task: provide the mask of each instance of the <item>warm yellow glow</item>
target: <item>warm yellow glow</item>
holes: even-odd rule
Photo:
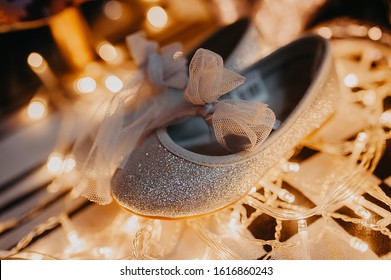
[[[363,143],[364,141],[365,143],[368,137],[367,133],[363,132],[360,132],[357,136],[357,141]]]
[[[123,14],[123,10],[122,3],[118,2],[120,1],[116,1],[112,0],[114,1],[108,1],[104,6],[104,13],[109,19],[113,20],[117,20],[121,18]]]
[[[50,154],[47,164],[47,169],[51,172],[55,173],[59,173],[62,169],[63,165],[63,157],[58,154],[52,154],[51,156]]]
[[[33,52],[31,53],[30,53],[27,59],[28,64],[32,67],[35,68],[39,68],[43,65],[44,61],[42,56],[39,53]]]
[[[284,172],[289,172],[296,173],[300,171],[300,164],[295,162],[287,162],[282,165],[282,168]]]
[[[317,29],[317,33],[321,36],[327,39],[330,39],[332,36],[332,30],[328,27],[319,27],[321,28]]]
[[[34,253],[33,255],[32,253],[32,259],[35,260],[42,260],[43,259],[42,255]]]
[[[299,233],[306,232],[307,232],[307,224],[306,220],[298,220],[298,231]]]
[[[257,191],[256,187],[254,187],[249,191],[249,195],[253,194]]]
[[[122,89],[123,85],[122,81],[117,77],[113,75],[109,75],[105,80],[105,85],[111,92],[116,93],[120,91]]]
[[[216,4],[219,10],[219,15],[224,23],[229,24],[234,22],[239,18],[239,14],[236,6],[233,0],[222,0],[218,1],[215,1]]]
[[[374,90],[370,90],[368,91],[364,94],[364,95],[362,99],[363,104],[367,106],[371,106],[371,105],[375,104],[377,96],[376,98],[376,92],[372,91]]]
[[[350,88],[354,87],[358,85],[358,79],[356,75],[352,73],[351,73],[347,75],[346,75],[344,79],[344,82],[345,86],[350,87]]]
[[[391,127],[391,110],[386,110],[388,111],[383,112],[381,116],[381,123],[386,126]]]
[[[361,207],[357,209],[356,214],[363,218],[367,220],[370,219],[371,215],[371,213],[366,209],[362,207]]]
[[[259,181],[260,185],[269,190],[277,194],[277,195],[280,199],[289,203],[293,203],[295,200],[295,196],[285,189],[283,189],[280,187],[276,185],[271,182],[264,180]]]
[[[125,223],[124,227],[124,231],[129,234],[133,234],[139,227],[139,218],[137,216],[133,216],[129,218],[128,218],[126,222]]]
[[[90,62],[94,60],[94,55],[91,49],[88,33],[89,32],[84,18],[76,4],[67,8],[53,16],[49,17],[49,21],[50,29],[56,42],[56,46],[60,48],[66,60],[69,64],[77,69],[82,69]]]
[[[355,237],[354,237],[352,238],[351,238],[349,243],[351,247],[352,247],[357,250],[361,252],[366,252],[368,249],[368,244],[367,244],[361,240]]]
[[[278,194],[278,196],[280,199],[289,203],[293,203],[295,200],[295,196],[286,190],[284,189],[282,189]]]
[[[382,32],[380,28],[376,26],[371,28],[370,28],[368,32],[368,35],[370,39],[376,41],[380,40],[382,36]]]
[[[80,239],[75,231],[72,231],[67,234],[67,238],[68,238],[70,244],[70,248],[66,249],[66,253],[73,253],[82,251],[84,248],[84,242]]]
[[[42,119],[46,114],[46,105],[44,102],[37,100],[35,100],[30,103],[28,107],[27,112],[28,117],[35,120]]]
[[[102,255],[107,258],[108,258],[112,257],[113,253],[113,252],[112,248],[108,247],[100,247],[98,251],[100,255]]]
[[[93,78],[89,77],[85,77],[80,79],[79,79],[76,84],[76,87],[79,92],[84,94],[93,92],[96,88],[96,82]]]
[[[157,28],[162,28],[166,26],[168,22],[168,15],[167,13],[162,7],[158,6],[154,6],[148,10],[147,15],[148,22],[153,26]]]
[[[98,53],[101,58],[107,62],[112,63],[116,61],[118,57],[118,53],[115,47],[111,44],[107,42],[103,42],[105,43],[101,43],[98,47]]]
[[[63,164],[63,168],[65,172],[70,172],[75,168],[76,164],[76,162],[72,157],[68,156],[66,160],[65,160]]]

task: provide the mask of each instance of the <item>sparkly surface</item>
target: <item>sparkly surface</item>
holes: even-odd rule
[[[338,93],[336,76],[330,55],[328,56],[323,65],[316,79],[298,107],[285,122],[281,128],[270,136],[263,145],[262,149],[252,155],[239,154],[223,157],[215,157],[215,164],[213,164],[213,157],[207,157],[189,152],[178,146],[166,137],[158,137],[155,133],[146,139],[133,153],[130,160],[114,174],[112,181],[112,194],[114,198],[120,205],[134,213],[145,216],[159,218],[181,218],[201,215],[213,212],[232,204],[242,198],[269,169],[279,163],[280,159],[289,156],[291,152],[300,141],[317,128],[330,116],[334,109],[334,104]],[[203,164],[203,158],[210,158],[208,164]],[[222,159],[228,164],[221,164]]]

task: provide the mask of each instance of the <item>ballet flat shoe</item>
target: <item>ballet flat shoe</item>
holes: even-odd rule
[[[233,204],[246,195],[265,174],[269,170],[278,164],[282,158],[287,158],[302,140],[321,126],[333,113],[339,93],[337,79],[328,41],[319,36],[310,34],[302,37],[272,53],[241,72],[246,78],[246,82],[228,94],[228,98],[263,101],[274,111],[277,119],[274,130],[255,152],[244,151],[232,154],[221,152],[214,142],[203,136],[210,134],[207,126],[202,123],[203,120],[196,117],[179,121],[173,125],[158,129],[143,140],[115,172],[111,181],[111,194],[115,201],[124,208],[138,215],[162,219],[175,219],[192,217],[212,213]]]

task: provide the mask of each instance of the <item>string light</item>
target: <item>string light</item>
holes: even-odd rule
[[[332,30],[328,27],[323,26],[323,27],[318,28],[317,31],[318,34],[327,39],[330,39],[332,36]]]
[[[153,27],[158,28],[163,28],[167,25],[168,21],[168,15],[167,13],[162,7],[158,6],[154,6],[149,9],[147,13],[147,19],[148,21]]]
[[[40,100],[32,100],[28,106],[27,110],[27,114],[30,119],[37,120],[42,119],[46,114],[46,103]]]
[[[308,231],[307,224],[306,220],[298,220],[298,231],[300,238],[302,244],[303,252],[304,259],[308,260],[311,259],[308,246]]]
[[[347,202],[346,205],[347,206],[354,211],[354,213],[366,220],[370,219],[371,215],[371,214],[368,210],[363,207],[362,206],[350,201],[351,202]]]
[[[368,249],[368,244],[359,239],[355,237],[352,237],[350,240],[349,245],[353,248],[363,253],[364,251],[365,253]]]
[[[52,153],[48,158],[47,165],[47,169],[51,172],[55,173],[59,173],[62,171],[66,172],[70,172],[75,168],[76,164],[76,162],[72,156],[67,156],[65,160],[64,160],[63,156],[57,153]]]
[[[93,254],[97,257],[102,257],[106,259],[111,259],[113,256],[113,249],[110,247],[106,247],[108,246],[104,247],[97,248],[97,250],[95,250]]]
[[[27,59],[28,64],[32,67],[37,69],[41,68],[44,64],[44,62],[43,58],[39,53],[33,52],[34,53],[30,53]]]
[[[249,194],[250,195],[256,193],[257,190],[256,187],[254,187],[250,189]]]
[[[48,160],[47,163],[47,168],[50,172],[57,173],[61,172],[63,165],[63,159],[61,155],[57,154],[54,154],[50,155]]]
[[[368,138],[368,137],[367,133],[363,132],[359,132],[355,140],[353,149],[352,154],[351,154],[349,159],[351,164],[351,168],[354,168],[356,164],[357,161],[359,160],[360,156],[364,149],[366,145]]]
[[[118,93],[123,87],[123,83],[117,76],[111,75],[105,79],[105,86],[113,93]]]
[[[31,257],[32,259],[33,260],[42,260],[43,259],[42,255],[34,253],[34,255],[33,253]]]
[[[289,172],[296,173],[300,171],[300,164],[295,162],[284,162],[282,165],[282,170],[285,172]]]
[[[134,234],[132,233],[136,232],[139,227],[139,218],[136,216],[134,215],[127,219],[127,220],[124,225],[124,231],[129,234]]]
[[[73,231],[69,233],[68,232],[67,237],[70,243],[70,248],[69,246],[66,250],[65,248],[65,253],[66,255],[70,255],[83,251],[84,247],[84,242],[80,239],[79,238],[76,231]]]
[[[64,172],[70,172],[75,168],[76,164],[76,163],[75,159],[69,156],[68,156],[63,163],[63,166]]]
[[[112,20],[119,20],[123,15],[123,7],[121,2],[112,0],[114,1],[109,1],[104,5],[104,9],[103,9],[105,16]]]
[[[295,200],[295,196],[285,189],[281,188],[274,184],[270,182],[263,180],[262,180],[258,183],[264,187],[277,194],[277,195],[280,199],[289,203],[293,203]]]
[[[381,114],[381,119],[380,117],[381,124],[387,127],[391,128],[391,109],[390,109],[386,111]]]
[[[362,99],[363,104],[367,106],[371,106],[374,105],[376,100],[377,100],[376,94],[377,93],[372,90],[367,90],[369,91],[366,91]]]
[[[376,26],[371,28],[370,28],[368,32],[368,37],[373,40],[376,41],[380,40],[382,36],[382,32],[380,28]]]
[[[219,235],[220,225],[224,225],[224,231],[227,227],[234,233],[229,236],[238,243],[242,241],[243,235],[238,233],[242,230],[247,230],[249,225],[262,215],[267,215],[275,219],[297,220],[297,233],[301,243],[292,244],[288,241],[281,242],[279,234],[275,234],[275,240],[263,240],[252,237],[250,241],[259,244],[271,246],[273,251],[278,253],[279,249],[301,245],[304,259],[310,259],[307,221],[303,218],[326,214],[329,209],[341,203],[340,197],[346,197],[346,193],[356,193],[358,184],[362,191],[369,191],[369,187],[361,177],[348,176],[344,178],[339,177],[339,170],[332,170],[328,179],[320,182],[331,191],[326,194],[322,202],[316,201],[316,207],[309,209],[299,205],[291,205],[295,198],[293,194],[283,188],[281,177],[285,176],[284,172],[294,173],[299,176],[306,172],[306,167],[304,163],[286,162],[275,168],[272,178],[266,177],[258,183],[265,189],[257,192],[258,185],[250,190],[248,195],[257,198],[259,203],[242,205],[249,201],[245,198],[239,203],[228,209],[224,209],[206,217],[193,218],[191,223],[185,220],[184,225],[196,224],[204,234],[199,237],[207,249],[202,251],[207,253],[204,258],[219,256],[236,256],[228,250],[235,250],[224,246]],[[159,244],[164,238],[165,234],[172,234],[171,226],[163,227],[165,222],[142,218],[125,214],[119,227],[117,223],[107,227],[107,230],[97,237],[95,232],[91,232],[87,243],[87,237],[82,239],[80,235],[72,225],[73,221],[66,219],[60,222],[71,245],[62,252],[61,258],[91,258],[91,254],[98,258],[115,258],[129,239],[137,239],[136,246],[132,247],[131,256],[142,258],[165,257],[161,249],[167,244]],[[368,122],[357,135],[355,141],[342,141],[336,144],[332,143],[327,144],[344,147],[344,151],[339,153],[340,149],[336,149],[336,156],[348,158],[352,164],[348,173],[369,173],[376,164],[375,153],[382,149],[379,141],[386,139],[385,134],[377,129],[370,129],[378,125]],[[352,209],[360,218],[344,216],[345,222],[360,223],[368,229],[372,229],[369,220],[372,211],[385,218],[375,224],[378,233],[391,237],[386,227],[391,223],[389,211],[372,203],[359,195],[355,195],[343,203]],[[370,75],[364,79],[358,78],[365,76],[357,69],[346,69],[345,73],[340,74],[346,86],[350,88],[362,85],[367,91],[353,94],[362,94],[362,103],[368,106],[376,106],[379,102],[375,102],[380,95],[369,81]],[[51,160],[53,172],[63,171],[67,172],[75,168],[76,161],[70,156],[65,159],[60,155],[52,154],[48,160],[48,170]],[[366,252],[369,248],[368,244],[357,238],[349,235],[339,228],[333,230],[337,236],[359,252]],[[105,81],[105,86],[112,92],[118,92],[123,86],[122,80],[115,76],[108,76]],[[391,125],[391,110],[376,114],[382,125],[387,126]],[[176,243],[193,242],[194,239],[187,234],[182,235],[187,237],[169,245],[174,247]],[[323,35],[329,36],[332,30],[323,29]],[[360,110],[366,112],[372,109],[361,105]],[[39,57],[37,61],[32,60],[33,65],[40,66]],[[248,205],[254,208],[250,212],[243,208]],[[314,149],[323,152],[322,147],[314,145]],[[112,243],[114,235],[118,244]],[[383,200],[384,204],[389,205],[389,200]],[[337,188],[338,192],[333,192],[333,187]],[[372,189],[379,189],[378,186],[373,186]],[[259,250],[259,246],[254,246],[255,250]],[[139,240],[134,236],[142,236]],[[316,180],[309,182],[317,184]],[[372,40],[377,37],[372,35]],[[301,186],[296,186],[299,191]],[[333,183],[343,181],[339,184]],[[322,236],[322,231],[318,237]]]
[[[217,6],[219,10],[219,16],[221,17],[221,21],[225,23],[226,24],[230,24],[236,21],[239,17],[238,9],[237,8],[233,0],[220,0],[218,1],[214,1]]]
[[[42,55],[36,52],[33,52],[28,55],[27,59],[27,63],[30,67],[33,72],[37,75],[41,82],[47,90],[52,91],[57,90],[57,86],[58,82],[57,78],[52,71],[49,66],[47,62],[42,56]]]
[[[76,85],[76,87],[77,91],[83,94],[92,93],[96,88],[96,82],[93,78],[89,77],[84,77],[77,80]]]
[[[352,73],[351,73],[347,75],[346,75],[344,79],[344,82],[345,86],[350,88],[355,87],[358,85],[358,79],[356,75]]]
[[[105,61],[109,63],[116,63],[119,56],[117,49],[111,44],[107,42],[102,42],[104,43],[99,44],[97,48],[99,56]]]

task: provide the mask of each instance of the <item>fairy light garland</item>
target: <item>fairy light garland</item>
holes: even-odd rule
[[[283,186],[286,176],[299,176],[304,163],[287,160],[272,170],[239,202],[231,207],[208,216],[179,221],[160,221],[135,216],[122,210],[118,211],[116,219],[99,235],[91,233],[81,235],[73,224],[73,220],[63,214],[59,217],[51,218],[37,227],[20,241],[14,249],[1,252],[1,258],[46,259],[164,259],[180,248],[186,248],[187,243],[197,242],[205,247],[197,256],[188,255],[195,258],[241,259],[241,254],[224,242],[225,238],[229,238],[236,242],[250,242],[259,251],[268,246],[270,250],[263,253],[261,257],[266,259],[273,258],[283,248],[300,248],[303,259],[311,259],[311,247],[315,240],[321,239],[324,233],[329,232],[362,254],[369,249],[369,245],[359,238],[350,236],[342,230],[327,226],[320,234],[312,235],[309,219],[313,217],[338,220],[353,224],[358,224],[369,230],[378,232],[391,239],[391,231],[387,228],[391,223],[391,199],[382,191],[380,187],[369,179],[380,159],[387,139],[391,139],[391,115],[390,110],[385,111],[382,104],[386,97],[391,96],[390,63],[383,63],[391,60],[391,51],[383,46],[378,48],[380,42],[385,42],[389,36],[377,27],[356,26],[357,28],[344,28],[354,34],[339,34],[341,29],[336,29],[331,25],[319,26],[315,31],[327,38],[355,37],[359,35],[367,41],[355,42],[356,50],[352,53],[348,51],[341,51],[341,43],[349,43],[349,39],[333,41],[337,68],[350,103],[360,103],[360,111],[370,116],[357,134],[349,139],[331,143],[310,140],[301,144],[321,153],[337,156],[345,161],[344,170],[338,165],[322,180],[322,190],[318,190],[321,201],[312,208],[295,203],[295,195]],[[29,251],[27,248],[33,239],[56,226],[64,230],[70,246],[52,256],[42,253]],[[274,239],[268,240],[257,238],[250,234],[249,229],[263,214],[275,220]],[[93,77],[86,76],[77,82],[77,90],[83,93],[93,93],[98,85]],[[282,240],[284,221],[296,221],[297,241]],[[362,193],[367,193],[387,205],[387,210],[364,198]],[[334,211],[341,205],[347,206],[355,213],[354,217]],[[186,230],[193,232],[194,236],[184,241],[182,232]],[[375,73],[370,72],[369,64],[379,62]],[[60,168],[66,168],[65,160],[61,158]],[[361,55],[361,64],[352,58]],[[111,88],[106,84],[110,92],[117,92],[116,88]],[[383,84],[374,86],[382,78]]]

